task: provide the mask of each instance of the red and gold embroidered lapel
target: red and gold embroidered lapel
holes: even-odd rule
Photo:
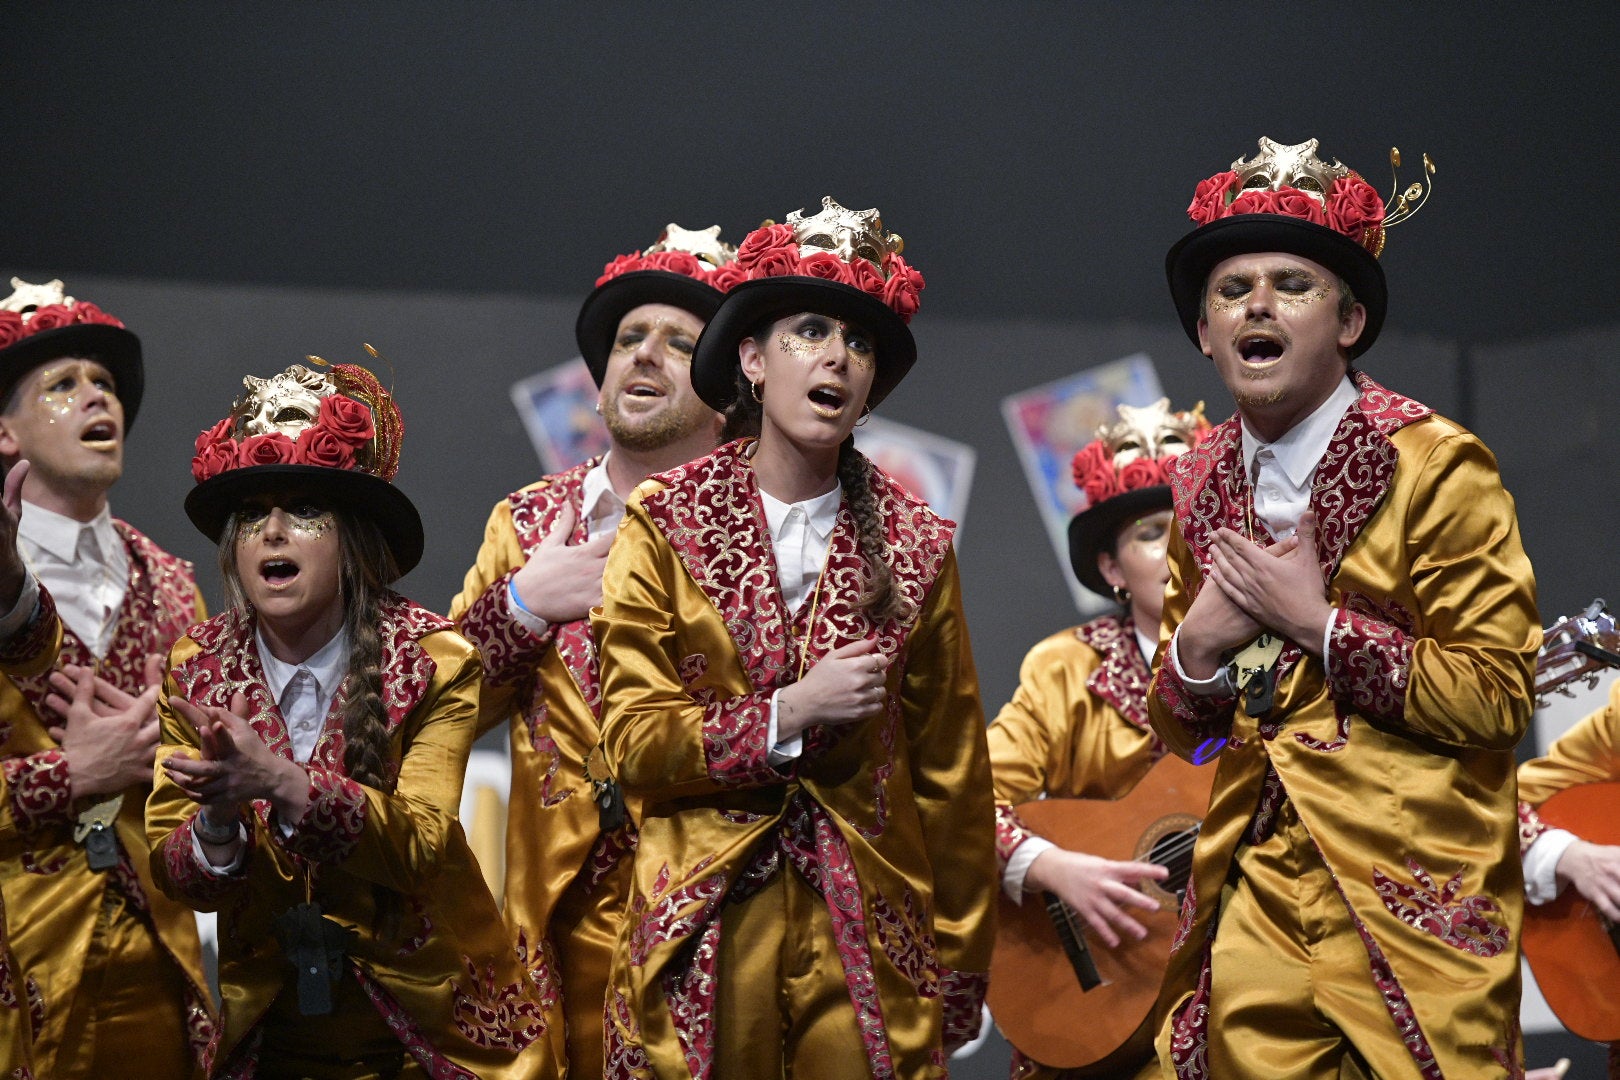
[[[1136,641],[1134,621],[1127,615],[1104,615],[1076,628],[1076,637],[1099,654],[1100,663],[1087,680],[1088,689],[1111,706],[1130,723],[1145,730],[1150,730],[1147,695],[1151,675],[1147,660],[1143,657]]]
[[[562,508],[569,505],[575,513],[575,525],[568,544],[582,544],[588,537],[589,523],[582,512],[584,476],[602,461],[598,456],[553,476],[543,485],[520,491],[508,497],[514,527],[520,546],[528,557],[551,531]],[[554,643],[559,656],[569,671],[584,700],[594,716],[600,718],[601,706],[599,662],[588,617],[555,627]]]

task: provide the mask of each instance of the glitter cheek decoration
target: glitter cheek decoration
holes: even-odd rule
[[[244,545],[250,540],[255,539],[262,533],[266,518],[261,517],[238,525],[237,542]]]
[[[782,352],[799,359],[805,359],[816,358],[825,349],[828,339],[818,342],[808,341],[794,334],[784,332],[777,335],[777,345]]]
[[[288,516],[289,527],[294,531],[302,534],[313,540],[322,537],[332,525],[334,519],[332,513],[328,511],[311,518],[304,518],[296,516]]]
[[[65,419],[71,415],[78,401],[77,384],[78,380],[74,379],[74,389],[66,392],[47,390],[41,393],[37,400],[46,414],[48,424],[55,424],[58,419]],[[40,385],[49,387],[60,381],[64,373],[57,369],[45,369],[40,376]]]

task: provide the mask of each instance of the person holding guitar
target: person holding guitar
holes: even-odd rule
[[[1173,517],[1166,467],[1175,456],[1194,446],[1208,428],[1201,405],[1189,412],[1171,412],[1167,398],[1143,409],[1121,404],[1117,422],[1098,428],[1098,438],[1075,455],[1072,474],[1088,503],[1069,526],[1071,564],[1077,577],[1089,590],[1118,602],[1121,609],[1052,635],[1034,646],[1023,662],[1018,690],[987,729],[997,806],[997,849],[1004,891],[1013,903],[1030,902],[1030,893],[1052,894],[1084,919],[1083,932],[1110,949],[1148,936],[1132,909],[1156,910],[1160,905],[1137,887],[1145,880],[1164,881],[1169,871],[1151,862],[1113,860],[1056,845],[1027,828],[1015,806],[1039,798],[1117,799],[1133,789],[1166,750],[1148,724],[1146,694],[1167,578],[1166,549]],[[1053,1080],[1070,1074],[1036,1061],[1034,1046],[1015,1048],[1011,1074],[1015,1080]],[[1114,1074],[1127,1077],[1157,1076],[1151,1041],[1135,1047]]]
[[[1520,831],[1527,900],[1534,908],[1550,904],[1571,886],[1607,920],[1611,928],[1620,924],[1620,846],[1592,842],[1567,829],[1550,826],[1541,819],[1538,808],[1558,794],[1580,785],[1620,782],[1620,681],[1611,685],[1608,704],[1582,719],[1552,743],[1545,756],[1522,764],[1518,771]],[[1609,1043],[1609,1076],[1620,1077],[1620,1040]],[[1593,993],[1603,993],[1599,983],[1586,988]],[[1538,969],[1538,979],[1547,977]]]
[[[1532,569],[1492,453],[1472,434],[1421,404],[1384,388],[1351,365],[1374,344],[1388,305],[1381,253],[1388,228],[1411,215],[1427,185],[1411,184],[1389,206],[1350,168],[1318,159],[1315,139],[1290,147],[1262,138],[1260,153],[1200,182],[1187,212],[1197,225],[1168,252],[1167,277],[1185,332],[1213,362],[1238,411],[1171,469],[1176,515],[1162,633],[1168,635],[1150,694],[1152,725],[1174,753],[1194,761],[1220,757],[1164,989],[1158,1049],[1166,1077],[1319,1080],[1522,1076],[1518,946],[1524,889],[1517,853],[1513,750],[1530,722],[1539,631]]]

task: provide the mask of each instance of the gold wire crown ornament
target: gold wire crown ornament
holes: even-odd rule
[[[1434,163],[1427,153],[1420,155],[1427,183],[1415,181],[1401,191],[1398,171],[1402,162],[1401,153],[1397,147],[1391,147],[1390,156],[1392,175],[1392,188],[1390,197],[1386,202],[1386,207],[1393,205],[1393,209],[1387,210],[1383,223],[1384,228],[1399,224],[1414,216],[1432,194],[1433,180],[1436,170]]]
[[[882,269],[886,255],[902,253],[904,246],[903,238],[897,234],[884,231],[879,211],[875,208],[859,211],[853,211],[841,205],[832,196],[823,196],[821,210],[811,217],[805,217],[802,208],[787,215],[786,224],[792,227],[803,257],[819,251],[831,252],[847,263],[857,256]]]

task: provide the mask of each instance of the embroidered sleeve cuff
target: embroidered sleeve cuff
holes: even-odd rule
[[[1201,679],[1195,679],[1187,675],[1179,655],[1179,629],[1172,637],[1168,652],[1176,674],[1187,692],[1204,697],[1235,697],[1236,689],[1230,669],[1225,666],[1218,668],[1212,677]]]
[[[1359,612],[1338,609],[1330,621],[1324,661],[1328,688],[1334,697],[1350,705],[1353,710],[1372,719],[1398,723],[1404,718],[1404,705],[1409,676],[1412,651],[1411,639],[1395,626]]]
[[[494,686],[510,685],[521,681],[533,673],[554,638],[553,628],[537,617],[521,610],[510,585],[515,569],[491,584],[468,608],[459,621],[459,629],[480,650],[486,682]],[[537,632],[530,627],[536,621],[543,629]]]
[[[16,616],[19,610],[27,614],[27,618],[12,621],[10,633],[0,633],[0,667],[13,668],[25,665],[39,657],[40,653],[51,646],[55,631],[56,609],[49,590],[41,588],[30,573],[26,578],[18,601],[10,616]]]
[[[1521,800],[1518,805],[1519,846],[1522,858],[1529,850],[1536,840],[1551,829],[1540,818],[1535,808]]]
[[[154,870],[158,859],[162,859],[163,871],[170,884],[165,888],[172,895],[183,896],[193,902],[207,903],[245,882],[246,876],[210,866],[193,834],[192,819],[188,818],[162,841],[154,853]],[[239,864],[245,866],[251,855],[254,845],[254,832],[248,831]]]
[[[304,814],[293,826],[292,833],[278,842],[288,851],[319,863],[339,863],[349,856],[358,843],[364,828],[367,804],[363,785],[335,770],[316,766],[305,766],[310,778],[309,803]]]
[[[1011,805],[998,803],[995,810],[996,846],[998,861],[1004,868],[1015,850],[1034,835],[1024,825]]]
[[[964,972],[947,969],[942,972],[941,985],[943,1020],[942,1032],[944,1049],[949,1054],[977,1037],[983,1018],[983,1008],[988,982],[988,973]]]
[[[1032,836],[1016,848],[1007,860],[1002,879],[1003,891],[1012,902],[1021,905],[1024,897],[1030,890],[1026,883],[1028,871],[1037,857],[1057,846],[1039,836]]]
[[[1556,874],[1558,864],[1566,851],[1579,838],[1566,830],[1548,828],[1531,843],[1523,858],[1526,900],[1533,905],[1541,905],[1554,901],[1561,891]]]
[[[67,760],[62,750],[54,748],[23,757],[5,759],[2,766],[8,788],[14,820],[19,831],[31,832],[42,828],[68,826],[74,821],[72,792]]]
[[[772,730],[770,720],[773,694],[755,692],[707,706],[702,727],[704,750],[710,778],[719,785],[730,788],[750,788],[782,783],[794,771],[794,761],[788,759],[780,768],[772,763],[770,737]]]
[[[1195,745],[1226,737],[1230,729],[1236,696],[1228,678],[1212,692],[1199,693],[1191,688],[1181,669],[1174,636],[1168,649],[1169,661],[1161,664],[1155,677],[1150,692],[1156,695]],[[1212,680],[1199,680],[1195,685],[1208,686]]]

